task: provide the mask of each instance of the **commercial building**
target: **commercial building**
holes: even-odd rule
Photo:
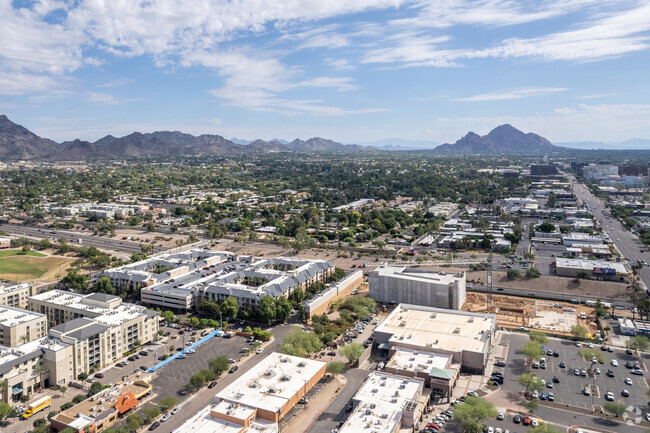
[[[426,386],[431,388],[431,393],[438,397],[445,397],[450,398],[454,387],[460,374],[460,364],[454,364],[452,355],[448,354],[417,350],[397,346],[393,346],[389,351],[389,359],[385,366],[384,371],[402,376],[422,378]]]
[[[628,318],[622,317],[618,317],[618,323],[621,334],[631,336],[635,336],[637,333],[637,327],[634,321]]]
[[[585,271],[588,277],[606,280],[622,280],[632,273],[624,263],[597,260],[573,259],[556,257],[552,265],[556,275],[568,277],[577,277],[581,271]]]
[[[279,424],[254,417],[254,411],[236,404],[221,405],[216,403],[207,406],[198,412],[172,433],[279,433]]]
[[[374,343],[377,348],[387,354],[392,350],[401,348],[434,353],[451,355],[452,364],[459,364],[462,371],[482,373],[487,365],[488,355],[493,339],[496,326],[496,316],[492,314],[483,314],[451,310],[408,304],[399,304],[389,315],[374,331]]]
[[[54,432],[59,432],[67,428],[71,429],[76,433],[84,433],[88,431],[98,433],[108,428],[140,406],[151,394],[151,375],[144,373],[138,373],[99,392],[67,410],[59,413],[50,419],[51,427]]]
[[[589,165],[582,167],[582,172],[584,177],[589,180],[596,180],[607,177],[612,176],[618,176],[618,166],[609,164],[600,164],[596,165]]]
[[[558,174],[557,168],[555,166],[548,164],[533,164],[530,168],[530,172],[531,176],[541,176],[554,175]]]
[[[373,203],[376,200],[372,199],[360,199],[353,202],[340,206],[334,208],[331,210],[335,213],[337,213],[343,210],[356,210],[361,208],[366,205]]]
[[[395,304],[400,303],[405,303],[423,306],[434,307],[456,310],[461,309],[466,299],[466,276],[464,272],[456,273],[450,273],[436,272],[383,265],[368,274],[369,287],[369,296],[378,302]]]
[[[368,377],[361,388],[355,395],[352,400],[353,411],[340,429],[339,433],[377,432],[394,433],[402,431],[411,431],[419,426],[428,398],[422,395],[424,384],[424,379],[402,377],[380,372],[373,372]]]
[[[252,419],[263,420],[278,424],[283,418],[316,383],[324,376],[326,369],[326,363],[319,361],[276,353],[272,353],[216,395],[216,405],[212,407],[211,416],[226,422],[234,423],[246,427]],[[189,429],[181,431],[193,431]]]
[[[352,272],[342,279],[329,285],[326,289],[321,292],[316,294],[311,298],[303,301],[303,305],[307,320],[311,320],[312,317],[326,313],[332,304],[332,303],[349,295],[355,290],[359,289],[363,282],[363,274],[361,270]]]
[[[126,352],[140,345],[153,341],[157,338],[159,315],[156,311],[149,310],[141,306],[122,303],[121,297],[97,293],[85,295],[57,290],[29,297],[29,309],[46,315],[49,322],[56,325],[48,331],[50,337],[69,346],[73,352],[62,358],[72,357],[69,362],[73,377],[96,367],[100,368],[117,360]]]
[[[0,285],[0,305],[6,305],[12,307],[26,307],[28,297],[34,295],[34,286],[26,283],[20,283],[22,284],[8,285]]]

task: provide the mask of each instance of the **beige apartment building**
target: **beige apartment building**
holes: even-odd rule
[[[45,337],[47,329],[47,320],[46,315],[5,305],[0,305],[0,345],[10,347],[15,347]]]
[[[13,307],[26,307],[28,298],[34,294],[35,290],[34,286],[26,283],[11,285],[0,285],[0,305],[5,305]]]

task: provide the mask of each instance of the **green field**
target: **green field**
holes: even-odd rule
[[[20,282],[37,279],[54,280],[61,278],[66,274],[62,272],[74,259],[62,257],[36,257],[28,255],[20,256],[13,255],[9,257],[0,258],[0,278],[12,281]]]
[[[0,250],[0,258],[6,257],[17,256],[23,256],[42,257],[46,257],[46,255],[38,252],[33,251],[29,251],[23,254],[21,249],[15,249],[11,250]]]

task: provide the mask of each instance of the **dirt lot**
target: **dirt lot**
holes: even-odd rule
[[[595,322],[595,313],[593,308],[567,303],[542,301],[504,295],[494,295],[493,296],[493,306],[490,312],[497,314],[497,324],[508,328],[529,327],[555,333],[569,335],[570,326],[578,324],[586,327],[591,334],[598,332]],[[464,311],[487,313],[487,299],[485,293],[467,293],[466,302],[463,307]],[[581,312],[586,314],[587,320],[578,319]],[[572,308],[574,312],[564,311]]]

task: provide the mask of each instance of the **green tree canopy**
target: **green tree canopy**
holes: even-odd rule
[[[290,355],[304,357],[308,354],[322,350],[323,344],[317,335],[310,333],[303,332],[301,329],[294,329],[283,341],[280,347],[280,352]]]
[[[358,361],[365,349],[362,344],[356,343],[351,343],[344,346],[339,349],[339,353],[347,358],[350,363],[354,363]]]
[[[548,343],[548,336],[546,333],[539,331],[532,331],[529,335],[530,340],[539,342],[540,344],[544,344],[544,345]]]
[[[327,372],[332,374],[337,375],[342,373],[345,367],[345,363],[338,361],[333,361],[327,364]]]
[[[94,288],[94,292],[99,293],[103,293],[111,295],[116,295],[116,289],[112,285],[109,277],[101,277],[95,284]]]
[[[291,310],[292,312],[293,307],[291,303],[288,299],[283,296],[280,296],[274,300],[275,306],[276,315],[275,319],[282,322],[288,320],[291,315]]]
[[[607,402],[603,404],[603,409],[608,412],[618,417],[622,416],[627,410],[627,409],[626,405],[614,403],[615,402]]]
[[[238,314],[239,306],[235,298],[230,295],[220,306],[221,311],[225,317],[229,317],[231,320],[235,320]]]
[[[276,317],[276,308],[275,303],[272,297],[268,295],[266,295],[260,299],[257,310],[260,321],[268,326]]]
[[[175,407],[178,403],[178,400],[173,397],[169,396],[161,399],[159,403],[161,408],[166,411],[171,409]]]
[[[219,356],[210,360],[208,364],[211,370],[218,375],[225,371],[227,371],[229,367],[228,358],[225,356]]]
[[[477,397],[472,397],[470,396],[466,398],[464,405],[458,405],[453,407],[453,417],[456,422],[460,423],[466,433],[479,433],[483,431],[483,421],[489,418],[493,418],[497,415],[497,411],[492,403]]]
[[[534,361],[539,361],[544,354],[541,348],[541,344],[537,341],[529,340],[519,351],[527,358],[529,362]]]
[[[628,349],[634,350],[643,351],[647,350],[650,345],[648,338],[643,335],[638,335],[628,339],[625,344]]]
[[[583,326],[579,325],[575,325],[571,327],[571,334],[575,336],[576,338],[583,339],[588,335],[588,329]]]
[[[60,279],[59,285],[66,287],[71,288],[76,291],[84,291],[88,288],[87,276],[80,274],[73,270],[72,269],[61,281]]]

